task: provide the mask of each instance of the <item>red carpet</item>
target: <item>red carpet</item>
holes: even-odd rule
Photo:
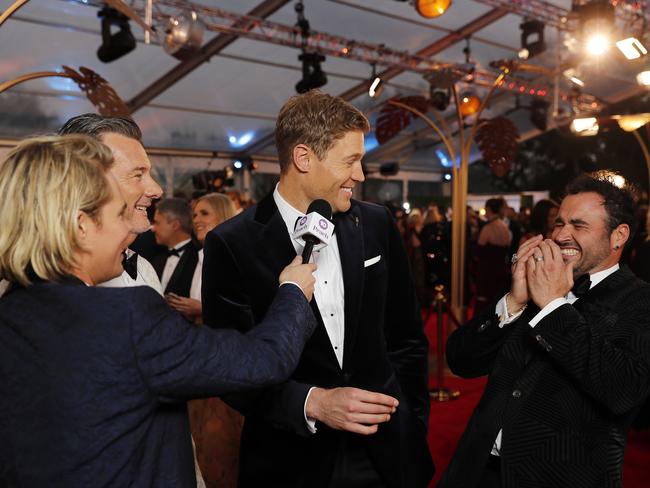
[[[428,440],[436,467],[436,476],[430,486],[434,487],[451,459],[457,443],[484,389],[486,378],[466,380],[447,374],[445,378],[445,387],[459,389],[461,394],[458,399],[447,402],[431,401],[430,423]],[[650,488],[650,429],[642,432],[631,431],[628,437],[628,444],[625,455],[624,474],[624,488]],[[436,338],[435,316],[426,322],[426,330],[430,342],[432,355],[430,359],[431,369],[430,386],[436,386],[435,366]]]

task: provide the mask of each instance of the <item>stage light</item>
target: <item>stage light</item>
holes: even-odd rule
[[[451,0],[416,0],[415,4],[416,10],[420,15],[426,18],[434,18],[438,17],[442,15],[447,11],[450,6],[452,2]]]
[[[97,14],[101,19],[102,44],[97,51],[97,55],[100,61],[107,63],[115,60],[127,54],[135,49],[136,45],[136,41],[130,29],[128,18],[113,8],[108,7],[104,7]],[[114,25],[120,30],[111,34],[111,29]]]
[[[381,164],[379,169],[380,175],[385,176],[394,176],[398,174],[399,172],[399,163],[395,162],[388,162],[390,163],[385,163]]]
[[[372,72],[370,80],[370,84],[368,94],[372,98],[380,96],[383,91],[384,85],[383,81],[376,73],[376,66],[374,63],[372,66]]]
[[[649,85],[650,87],[650,71],[644,71],[637,74],[636,79],[639,85],[648,87]]]
[[[234,170],[240,170],[242,169],[244,165],[242,161],[240,160],[236,160],[233,162],[233,166]]]
[[[452,180],[452,174],[448,172],[444,173],[443,174],[443,180],[448,182]]]
[[[430,92],[430,104],[437,110],[442,112],[446,110],[450,102],[450,95],[449,90],[439,90],[432,89]]]
[[[578,118],[573,120],[570,125],[570,130],[575,134],[582,136],[592,136],[597,134],[599,130],[598,120],[594,117],[590,117],[588,118]]]
[[[523,48],[518,51],[518,58],[524,60],[528,59],[530,55],[530,53],[527,48]]]
[[[574,84],[582,88],[586,85],[585,84],[579,76],[577,70],[572,68],[569,68],[563,72],[564,77],[571,81]]]
[[[205,29],[205,25],[198,17],[196,12],[192,11],[191,13],[169,18],[163,43],[164,50],[177,59],[184,60],[191,58],[199,51],[202,45]]]
[[[528,20],[520,24],[521,34],[521,50],[518,55],[522,59],[528,59],[543,53],[546,49],[546,45],[544,39],[544,23],[538,20]],[[526,57],[521,57],[525,50]]]
[[[469,92],[462,95],[461,96],[459,101],[460,105],[460,110],[461,114],[465,117],[473,115],[478,112],[481,104],[481,101],[478,96],[473,93]]]
[[[588,37],[585,46],[588,53],[593,56],[599,56],[605,53],[609,49],[610,43],[608,36],[603,33],[594,33]]]
[[[637,59],[647,54],[647,50],[643,44],[637,39],[633,37],[627,38],[616,42],[617,47],[626,58],[626,59],[631,60]]]
[[[327,75],[322,71],[321,62],[325,61],[325,56],[318,53],[310,53],[304,52],[297,57],[302,63],[302,71],[303,77],[295,86],[296,91],[299,93],[305,93],[312,89],[320,88],[327,83]]]

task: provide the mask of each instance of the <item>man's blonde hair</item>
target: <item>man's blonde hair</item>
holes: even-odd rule
[[[337,140],[343,138],[349,131],[360,131],[366,134],[370,128],[367,118],[355,107],[341,98],[332,96],[317,90],[313,90],[304,94],[291,97],[281,109],[276,122],[275,133],[276,145],[282,175],[286,173],[292,162],[292,152],[294,147],[299,144],[304,144],[314,151],[318,158],[322,159]]]
[[[0,194],[4,200],[0,207],[0,277],[28,286],[35,277],[49,281],[56,280],[70,273],[75,264],[74,256],[79,247],[77,236],[77,212],[82,211],[99,223],[99,211],[113,196],[105,173],[114,160],[110,149],[99,141],[83,135],[37,137],[25,140],[12,150],[0,167]]]

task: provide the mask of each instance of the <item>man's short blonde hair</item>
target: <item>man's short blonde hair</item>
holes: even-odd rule
[[[322,159],[337,140],[343,138],[349,131],[360,131],[366,134],[370,128],[368,120],[356,107],[339,97],[335,97],[317,90],[313,90],[304,94],[291,97],[281,109],[276,122],[275,133],[276,145],[282,175],[286,173],[292,162],[293,147],[302,143],[312,149],[318,158]]]
[[[0,194],[4,198],[0,208],[0,277],[28,286],[35,277],[51,282],[71,273],[75,265],[74,256],[79,247],[77,236],[78,212],[83,211],[99,224],[99,211],[113,196],[105,173],[114,160],[110,149],[99,141],[83,135],[51,136],[26,139],[10,152],[6,159],[0,166]]]

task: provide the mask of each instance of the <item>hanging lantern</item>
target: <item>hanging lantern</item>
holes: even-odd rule
[[[451,4],[451,0],[417,0],[415,4],[416,9],[418,13],[422,16],[426,18],[435,18],[440,16],[447,11]]]
[[[466,117],[476,114],[480,108],[481,102],[480,98],[474,93],[469,92],[461,95],[459,102],[460,104],[460,111],[463,116]]]

